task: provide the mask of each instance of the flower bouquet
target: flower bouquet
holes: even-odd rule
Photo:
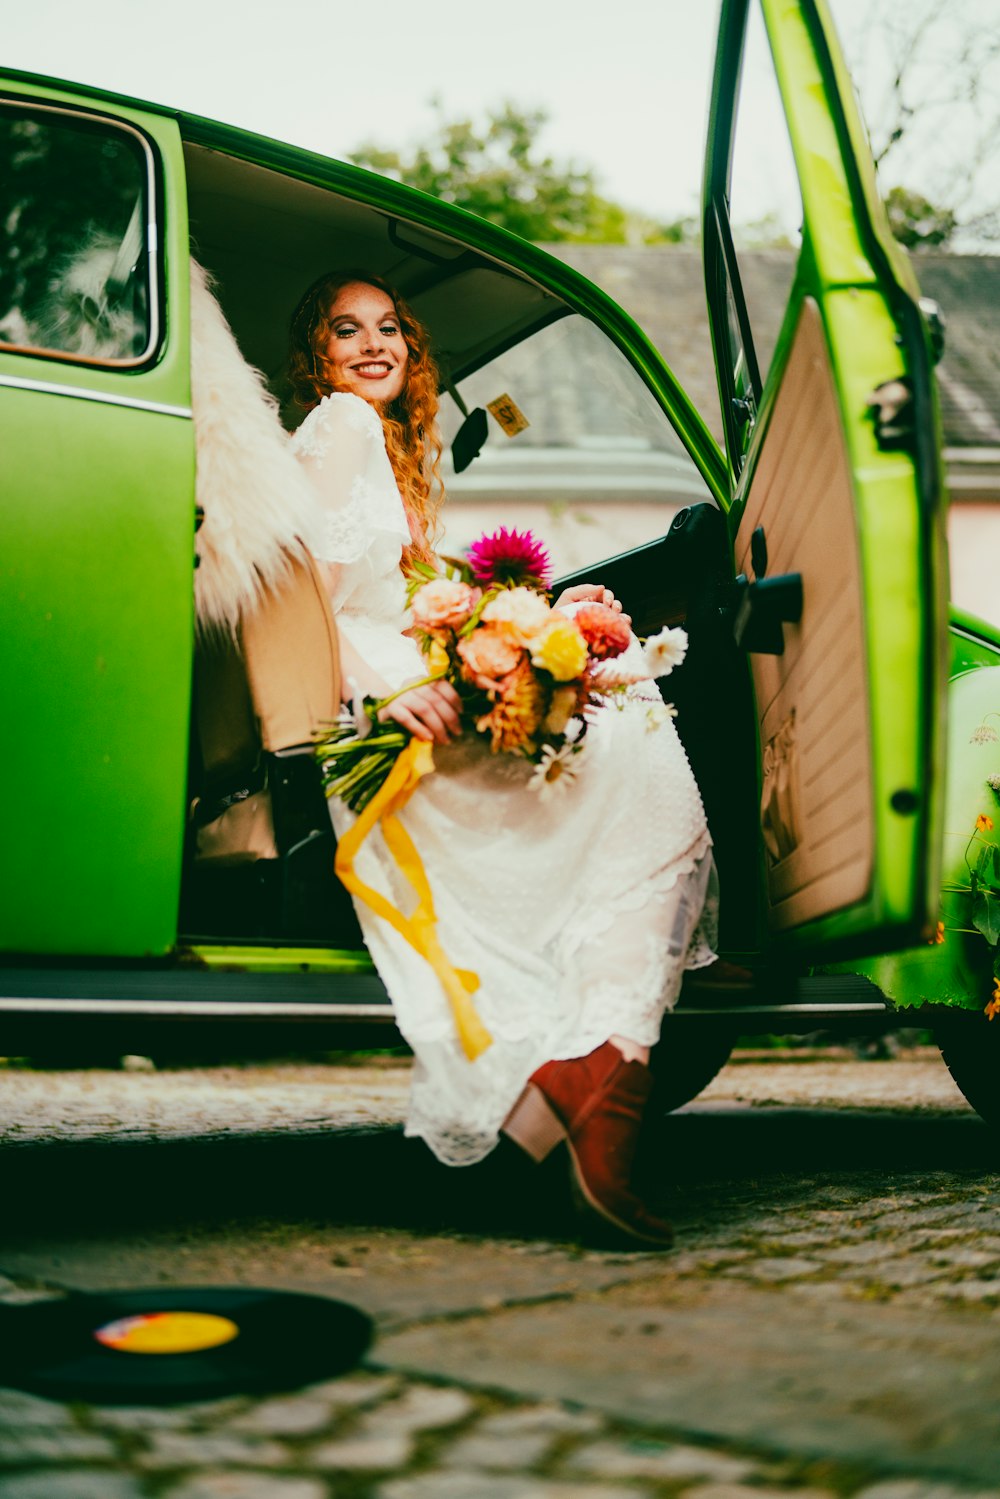
[[[627,624],[616,611],[600,603],[574,604],[572,614],[552,607],[547,593],[552,570],[547,552],[530,532],[501,529],[474,542],[464,558],[441,557],[439,570],[422,562],[415,564],[408,583],[409,633],[420,645],[428,675],[387,698],[356,701],[318,739],[316,750],[327,794],[339,796],[353,810],[360,813],[382,787],[411,736],[398,723],[380,720],[380,713],[395,696],[424,683],[447,679],[459,695],[463,730],[480,737],[494,754],[513,754],[535,765],[529,784],[543,798],[566,789],[575,775],[596,708],[622,700],[634,684],[665,675],[684,659],[687,642],[683,629],[665,629],[638,648]],[[650,702],[646,716],[651,729],[674,713],[671,706]]]

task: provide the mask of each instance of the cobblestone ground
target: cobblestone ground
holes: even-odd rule
[[[464,1288],[452,1304],[392,1311],[378,1317],[381,1335],[363,1369],[289,1395],[150,1409],[63,1405],[0,1389],[0,1496],[4,1499],[781,1499],[1000,1499],[1000,1438],[994,1346],[1000,1343],[1000,1175],[959,1162],[944,1169],[887,1171],[859,1153],[850,1170],[796,1170],[759,1181],[689,1168],[673,1196],[680,1248],[670,1255],[604,1253],[557,1241],[492,1240],[487,1251],[500,1263],[527,1268],[516,1289]],[[848,1399],[852,1379],[864,1380],[833,1334],[871,1324],[872,1337],[923,1336],[929,1322],[952,1363],[942,1367],[942,1405],[965,1383],[950,1437],[983,1450],[967,1471],[933,1455],[921,1465],[918,1438],[906,1460],[843,1442],[798,1441],[774,1419],[766,1441],[735,1437],[668,1399],[627,1399],[622,1371],[648,1360],[652,1384],[674,1377],[659,1343],[683,1315],[725,1313],[732,1340],[687,1381],[706,1414],[715,1387],[724,1405],[725,1360],[740,1358],[752,1303],[761,1347],[778,1319],[788,1330],[829,1325],[830,1397]],[[803,1067],[758,1063],[729,1068],[715,1087],[715,1108],[739,1132],[747,1104],[771,1118],[804,1097],[864,1110],[918,1107],[965,1125],[965,1107],[936,1059]],[[85,1132],[178,1125],[159,1075],[118,1081],[154,1084],[130,1118],[120,1091],[111,1107],[95,1073],[59,1076],[44,1123],[36,1108],[39,1074],[0,1077],[10,1122],[42,1136],[71,1119]],[[379,1298],[379,1274],[401,1250],[398,1229],[311,1226],[307,1253],[324,1266],[329,1294]],[[252,1246],[184,1230],[193,1258],[210,1273],[218,1252],[235,1282],[283,1266],[290,1288],[305,1282],[285,1227],[261,1225]],[[39,1257],[35,1272],[14,1252],[0,1298],[12,1304],[61,1293],[73,1276],[58,1274],[59,1259]],[[470,1237],[409,1234],[410,1279],[467,1262],[481,1251]],[[211,1078],[187,1073],[181,1087],[201,1088],[201,1129],[215,1131],[232,1101],[211,1103]],[[305,1087],[295,1112],[284,1088],[280,1122],[302,1124],[327,1113]],[[376,1076],[385,1112],[398,1108],[398,1071]],[[639,1352],[615,1354],[615,1338],[624,1329]],[[609,1368],[587,1382],[587,1359]],[[148,1264],[169,1263],[148,1240]],[[65,1105],[60,1123],[50,1107],[58,1096]],[[918,1380],[908,1396],[920,1416]],[[920,1344],[921,1371],[934,1361]],[[987,1447],[994,1431],[994,1474]],[[901,1387],[914,1371],[897,1369]],[[366,1078],[354,1072],[361,1099]]]
[[[154,1072],[146,1058],[127,1058],[125,1070],[49,1072],[0,1067],[0,1142],[204,1137],[293,1128],[298,1132],[402,1123],[409,1084],[409,1061],[388,1057],[368,1066],[295,1064],[181,1069]],[[756,1106],[772,1104],[965,1112],[968,1107],[934,1049],[920,1048],[893,1062],[871,1061],[862,1066],[844,1066],[849,1054],[782,1052],[778,1061],[749,1052],[727,1068],[699,1097],[699,1103],[746,1102]]]

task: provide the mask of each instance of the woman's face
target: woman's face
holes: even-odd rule
[[[409,352],[401,330],[392,299],[379,288],[360,282],[351,282],[341,288],[328,309],[329,330],[326,344],[319,349],[336,371],[338,388],[348,390],[371,402],[389,402],[399,396],[405,385]]]

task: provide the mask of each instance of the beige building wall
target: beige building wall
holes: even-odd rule
[[[951,595],[954,603],[1000,628],[1000,503],[963,503],[952,500],[949,515],[949,537],[951,576]]]
[[[577,570],[663,535],[676,508],[659,504],[623,501],[557,505],[537,500],[512,499],[508,501],[454,499],[447,504],[442,516],[446,529],[439,549],[459,553],[480,534],[502,525],[530,530],[549,547],[557,576]],[[949,536],[951,571],[951,596],[954,603],[1000,628],[1000,503],[953,501],[949,513]]]

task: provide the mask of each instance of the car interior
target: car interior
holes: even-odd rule
[[[335,635],[314,576],[301,567],[293,588],[271,596],[242,630],[239,644],[202,645],[197,654],[191,774],[192,815],[181,912],[181,934],[191,942],[273,943],[344,948],[361,946],[357,920],[333,872],[333,840],[318,771],[308,744],[313,721],[289,695],[286,654],[301,654],[304,639],[313,668],[329,684],[334,681]],[[518,271],[450,238],[343,195],[189,142],[186,153],[193,252],[214,276],[217,294],[246,358],[264,371],[280,399],[286,328],[303,289],[331,267],[369,268],[399,288],[431,333],[444,387],[455,390],[485,364],[561,320],[578,315],[575,308]],[[753,724],[745,668],[733,645],[729,611],[732,571],[725,518],[707,496],[696,504],[664,504],[663,534],[642,546],[558,582],[602,581],[622,599],[640,635],[683,622],[691,637],[688,660],[664,685],[678,709],[678,727],[702,789],[716,842],[722,885],[738,880],[755,824],[754,745],[737,745]],[[726,914],[725,943],[734,948],[749,940],[753,914],[742,902]],[[667,446],[681,446],[664,413],[659,413]]]

